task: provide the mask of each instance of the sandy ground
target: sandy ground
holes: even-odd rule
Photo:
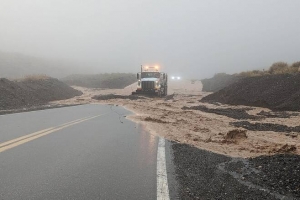
[[[300,154],[300,138],[299,133],[288,134],[269,131],[246,131],[246,137],[230,139],[226,138],[227,133],[235,129],[244,130],[241,128],[237,128],[228,124],[231,122],[240,121],[225,116],[194,110],[182,110],[182,106],[192,106],[203,105],[209,108],[252,108],[247,113],[255,115],[262,110],[269,111],[268,109],[243,106],[218,105],[205,103],[200,103],[199,100],[208,93],[202,92],[202,85],[200,81],[193,82],[186,80],[169,81],[169,95],[175,93],[174,97],[168,100],[164,98],[148,98],[136,100],[119,99],[105,100],[101,101],[90,99],[95,95],[115,94],[128,95],[137,88],[135,83],[123,89],[90,89],[78,87],[73,87],[85,93],[81,96],[66,100],[53,102],[51,104],[67,104],[90,103],[101,103],[117,105],[121,105],[130,110],[136,114],[126,117],[136,122],[144,124],[146,129],[152,134],[158,135],[177,142],[190,144],[198,148],[212,151],[218,153],[235,157],[253,157],[261,155],[272,154],[280,152],[284,146],[295,146],[296,150],[292,153]],[[262,123],[273,123],[291,126],[299,125],[300,116],[293,116],[289,118],[268,118],[256,121]],[[251,123],[257,122],[252,120]]]

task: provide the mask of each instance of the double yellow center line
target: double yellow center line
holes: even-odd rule
[[[45,136],[49,134],[60,130],[86,121],[99,117],[104,115],[106,114],[102,114],[102,115],[93,116],[91,117],[87,117],[75,120],[58,126],[49,128],[39,131],[23,136],[6,142],[0,144],[0,153],[7,150],[23,144],[39,138]]]

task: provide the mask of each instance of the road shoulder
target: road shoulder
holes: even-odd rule
[[[172,143],[172,149],[174,153],[174,160],[176,176],[176,180],[179,182],[178,193],[181,199],[229,199],[227,200],[236,199],[298,199],[300,194],[295,191],[292,193],[287,193],[284,188],[280,188],[272,189],[272,185],[267,185],[264,180],[265,179],[271,179],[280,175],[280,170],[277,171],[279,174],[268,174],[258,170],[257,171],[251,170],[253,166],[238,166],[242,163],[235,162],[235,165],[229,165],[233,159],[230,157],[199,149],[186,144]],[[254,183],[250,178],[246,179],[247,176],[243,176],[243,170],[246,167],[250,175],[254,171],[258,174],[257,176],[265,177],[264,179],[256,178]],[[225,166],[225,170],[222,170],[222,165]],[[252,161],[253,164],[258,163]],[[234,176],[233,172],[238,176]],[[249,159],[245,159],[244,160],[249,161]],[[286,177],[287,179],[292,177]],[[278,183],[281,180],[277,180]]]

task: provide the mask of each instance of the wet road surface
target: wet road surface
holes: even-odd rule
[[[78,106],[6,115],[0,116],[0,199],[156,199],[156,174],[158,138],[148,133],[140,126],[124,118],[129,112],[121,107],[105,105],[83,105]]]

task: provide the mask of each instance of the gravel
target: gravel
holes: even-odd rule
[[[218,115],[222,115],[235,119],[240,119],[238,120],[245,119],[249,119],[256,120],[261,119],[264,117],[251,115],[246,112],[247,109],[241,109],[223,108],[222,109],[220,108],[212,109],[202,105],[200,105],[198,106],[186,107],[186,106],[181,109],[186,110],[199,110],[204,112],[213,113]]]
[[[291,132],[295,132],[300,133],[300,126],[291,127],[284,125],[268,123],[251,123],[247,121],[239,121],[237,122],[230,122],[230,125],[232,125],[236,127],[240,127],[244,128],[248,130],[257,131],[266,131],[283,132],[289,133]]]
[[[279,194],[296,197],[296,198],[300,199],[300,155],[284,154],[280,154],[272,156],[262,156],[254,158],[249,160],[250,166],[260,171],[257,173],[252,173],[244,177],[255,184],[260,185],[269,189],[270,190],[278,191]]]
[[[268,118],[289,118],[293,116],[299,116],[299,114],[297,113],[290,113],[283,111],[279,112],[281,111],[275,112],[270,112],[264,111],[262,110],[261,112],[257,113],[257,115],[262,116]]]
[[[271,191],[265,191],[248,185],[238,179],[228,172],[220,169],[220,165],[230,162],[233,158],[203,150],[184,144],[173,143],[172,147],[174,155],[175,170],[177,177],[177,181],[179,185],[178,191],[181,198],[186,200],[203,199],[220,199],[224,200],[243,199],[277,199]]]

